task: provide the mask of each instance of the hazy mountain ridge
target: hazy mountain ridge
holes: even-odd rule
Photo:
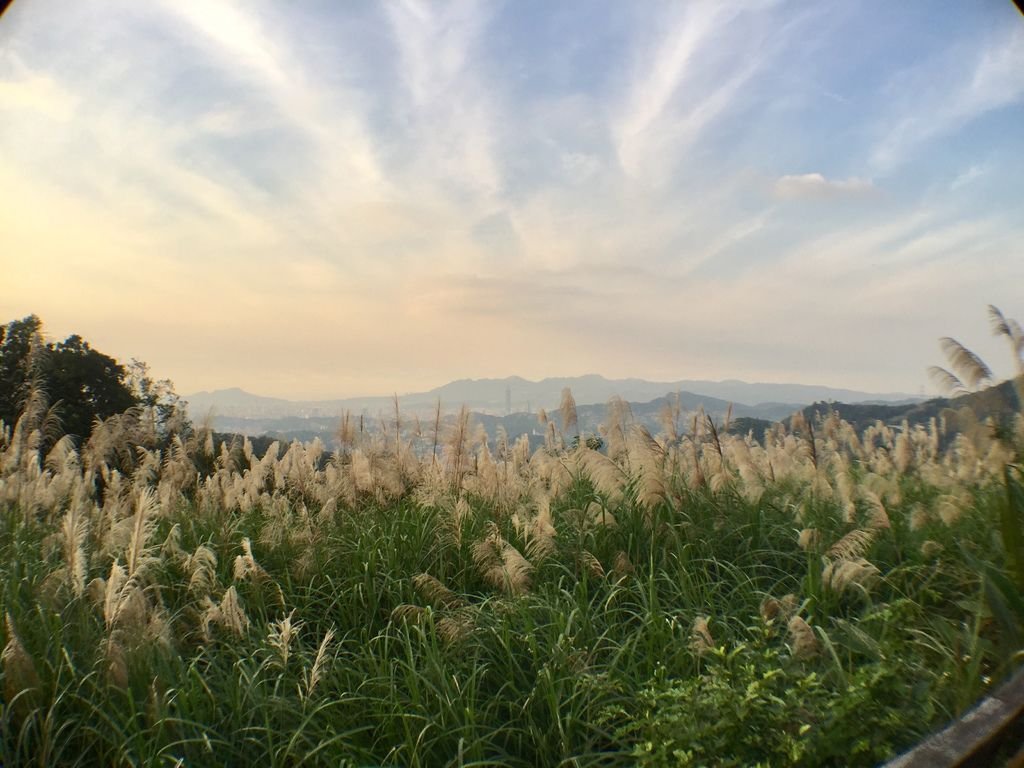
[[[700,398],[711,398],[751,409],[746,415],[768,418],[780,418],[808,404],[821,401],[862,402],[916,402],[921,399],[905,393],[872,393],[813,385],[694,380],[655,382],[637,378],[613,379],[591,374],[577,377],[550,377],[535,382],[515,376],[498,379],[459,379],[425,392],[398,394],[402,411],[410,414],[426,415],[433,412],[440,397],[443,409],[452,410],[464,404],[472,410],[498,415],[519,412],[534,413],[541,408],[550,410],[558,407],[563,389],[569,386],[578,405],[605,404],[613,395],[634,403],[645,403],[676,392]],[[255,395],[238,388],[186,395],[192,418],[202,420],[212,408],[217,417],[244,418],[314,418],[338,416],[345,410],[370,415],[393,410],[392,397],[377,396],[308,401],[296,401]]]
[[[730,411],[733,418],[749,418],[767,423],[781,420],[800,410],[799,406],[769,404],[766,408],[736,405],[724,400],[683,392],[662,396],[646,402],[626,402],[631,422],[645,426],[653,433],[663,432],[662,418],[666,408],[677,406],[680,412],[679,431],[685,431],[693,414],[701,408],[709,416],[721,423]],[[211,424],[217,432],[252,436],[269,435],[283,439],[309,440],[317,436],[326,441],[332,437],[338,426],[338,416],[231,417],[215,415]],[[523,434],[530,435],[533,443],[542,443],[545,428],[540,421],[538,413],[517,412],[504,415],[472,411],[472,422],[483,426],[491,440],[496,437],[498,427],[502,427],[512,440]],[[577,405],[578,430],[584,434],[596,434],[607,420],[608,408],[606,403]],[[393,410],[381,410],[361,417],[368,431],[378,431],[381,418],[389,429],[393,423]],[[420,429],[429,431],[433,418],[432,414],[426,418],[420,418]],[[560,426],[561,419],[557,409],[552,409],[547,417]],[[450,424],[456,416],[449,411],[443,418],[444,424]],[[402,419],[408,419],[409,415],[403,404]]]
[[[531,435],[531,440],[541,441],[544,430],[538,419],[538,408],[530,401],[530,411],[523,409],[501,414],[494,400],[500,394],[505,407],[505,389],[516,386],[532,395],[547,394],[550,418],[559,423],[558,404],[563,387],[570,387],[577,402],[578,422],[580,432],[594,434],[607,418],[607,398],[603,394],[612,387],[634,395],[634,399],[624,396],[634,422],[646,426],[654,433],[662,432],[662,415],[667,406],[677,406],[681,412],[679,428],[685,430],[693,413],[700,409],[721,423],[729,411],[734,419],[743,419],[761,425],[786,419],[806,405],[780,402],[764,402],[752,405],[683,390],[666,391],[673,384],[631,380],[607,380],[597,376],[553,379],[531,382],[516,377],[478,381],[460,380],[424,393],[398,396],[403,419],[419,418],[423,429],[433,419],[438,398],[449,421],[457,407],[467,401],[475,422],[483,425],[492,440],[501,426],[512,439],[522,434]],[[285,439],[309,440],[316,435],[327,441],[336,430],[340,413],[346,408],[365,421],[366,430],[377,430],[381,419],[390,424],[394,411],[394,398],[381,397],[328,401],[293,402],[276,398],[264,398],[236,389],[201,394],[200,402],[227,403],[240,409],[233,414],[214,410],[212,425],[218,432],[258,435],[270,434]],[[900,411],[909,406],[896,403],[876,406]],[[205,414],[191,400],[193,416],[200,418]],[[642,397],[642,393],[655,387],[660,390],[655,397]],[[873,407],[879,400],[860,400],[860,406]],[[734,391],[743,382],[731,382],[726,385]],[[860,396],[874,398],[880,397],[866,393],[854,393]],[[598,402],[585,402],[583,398],[599,398]],[[813,392],[828,388],[806,387]]]

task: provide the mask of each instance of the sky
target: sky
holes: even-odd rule
[[[16,0],[0,22],[0,323],[36,313],[53,339],[77,332],[112,357],[142,359],[183,393],[237,386],[259,394],[302,399],[421,391],[457,378],[592,374],[665,380],[689,378],[814,383],[876,391],[931,392],[926,367],[944,362],[937,338],[951,335],[983,356],[1000,376],[1012,373],[1010,351],[988,331],[987,304],[1024,321],[1024,20],[1008,0],[866,0],[854,3],[783,0],[660,2],[509,0],[454,2],[291,0]]]

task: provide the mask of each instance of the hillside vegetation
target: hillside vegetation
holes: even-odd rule
[[[956,432],[958,427],[967,428],[991,419],[995,424],[1012,423],[1014,416],[1021,411],[1020,393],[1024,390],[1024,374],[1011,381],[1005,381],[980,391],[961,394],[954,397],[941,397],[910,404],[852,403],[819,402],[802,409],[804,418],[812,419],[834,412],[857,429],[863,429],[876,422],[892,425],[927,426],[932,419],[950,423],[948,431]]]
[[[272,446],[260,460],[245,442],[213,451],[212,433],[174,434],[163,453],[147,445],[145,413],[135,411],[103,421],[82,449],[46,430],[44,401],[37,392],[19,421],[0,439],[0,607],[4,613],[0,761],[4,765],[735,765],[869,765],[894,754],[964,710],[1007,672],[1021,646],[1020,485],[1013,444],[978,429],[941,450],[936,425],[899,432],[879,424],[859,433],[837,418],[768,431],[763,442],[723,433],[712,420],[692,420],[685,433],[671,419],[656,439],[613,401],[603,431],[604,451],[572,445],[550,421],[547,446],[531,453],[525,439],[490,450],[464,414],[444,435],[405,440],[401,429],[370,435],[341,425],[342,450],[328,457],[319,443]],[[561,424],[574,424],[570,397]]]

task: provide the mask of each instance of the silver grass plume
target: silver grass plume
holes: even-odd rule
[[[374,490],[375,484],[372,469],[371,459],[360,449],[356,449],[351,456],[351,476],[357,490],[362,493],[369,493]]]
[[[893,461],[900,474],[906,474],[913,464],[915,456],[914,451],[913,444],[907,430],[905,428],[896,438]]]
[[[323,503],[316,515],[316,524],[322,528],[325,528],[333,523],[337,515],[337,498],[332,496]]]
[[[696,655],[700,656],[714,650],[715,646],[714,641],[709,629],[708,622],[708,618],[703,616],[698,616],[695,620],[691,628],[690,635],[689,647]]]
[[[605,574],[605,569],[596,556],[588,550],[583,550],[578,557],[578,561],[580,570],[588,574],[591,578],[598,579],[604,578]]]
[[[188,591],[192,594],[208,594],[213,588],[216,583],[216,576],[217,556],[213,549],[203,544],[198,546],[192,554],[186,556],[183,564],[185,572],[188,578]]]
[[[331,627],[325,634],[320,644],[312,666],[303,676],[304,690],[299,689],[300,697],[305,700],[310,698],[321,679],[328,660],[327,651],[335,635],[335,630]]]
[[[507,542],[500,534],[492,523],[490,531],[486,537],[473,545],[472,554],[473,560],[482,578],[492,587],[512,596],[522,595],[528,590],[532,566],[517,549]]]
[[[930,377],[936,385],[943,393],[954,396],[964,395],[969,391],[967,386],[953,373],[939,366],[930,366],[927,370]]]
[[[918,502],[913,505],[910,517],[910,530],[916,531],[921,529],[928,525],[931,520],[930,516],[927,510]]]
[[[90,585],[90,594],[100,602],[106,628],[109,632],[117,622],[120,614],[123,591],[127,578],[124,568],[116,560],[112,565],[109,573],[106,579],[97,578]]]
[[[760,606],[759,611],[762,618],[766,622],[774,622],[776,619],[787,620],[797,612],[799,606],[794,595],[790,594],[780,599],[776,599],[770,596],[765,597]]]
[[[808,659],[817,655],[821,649],[813,628],[801,617],[795,614],[789,621],[787,626],[790,644],[793,656],[799,659]]]
[[[461,544],[464,522],[472,517],[472,509],[464,496],[460,496],[452,509],[452,513],[450,518],[452,535],[456,545]]]
[[[815,528],[806,528],[800,531],[798,538],[798,545],[805,551],[819,551],[821,540],[821,531]]]
[[[437,633],[445,643],[450,645],[458,643],[468,637],[477,626],[470,612],[464,610],[452,615],[440,617],[436,625]]]
[[[68,509],[63,518],[60,532],[63,554],[66,579],[75,597],[81,597],[85,591],[87,571],[87,555],[85,549],[85,543],[88,533],[88,519],[85,513],[84,504],[84,498],[73,502]]]
[[[106,668],[106,679],[112,685],[123,690],[128,687],[128,663],[126,651],[120,640],[119,633],[112,633],[103,640],[101,645]]]
[[[1016,320],[1006,318],[1000,310],[992,304],[988,308],[993,335],[1005,337],[1011,346],[1018,375],[1024,373],[1024,330]]]
[[[962,514],[964,509],[968,508],[970,501],[962,492],[953,491],[940,497],[937,506],[936,510],[942,522],[947,526],[952,526],[958,521]]]
[[[787,615],[791,615],[797,612],[800,606],[800,602],[796,595],[792,593],[788,593],[779,600],[783,611]]]
[[[891,523],[885,507],[877,494],[871,491],[865,491],[862,495],[869,505],[871,511],[869,519],[866,527],[876,530],[883,530],[891,528]]]
[[[402,454],[402,419],[399,398],[396,391],[393,395],[394,421],[395,433],[395,446],[394,450],[395,456],[400,458]]]
[[[632,419],[632,414],[628,404],[621,397],[615,396],[608,401],[608,422],[606,428],[605,437],[608,457],[615,462],[626,453],[626,437],[628,422]]]
[[[496,428],[495,441],[495,452],[497,459],[507,466],[510,450],[510,445],[507,430],[503,425],[499,424]]]
[[[659,413],[659,421],[667,440],[670,445],[677,443],[680,438],[680,434],[679,423],[681,416],[680,394],[678,392],[667,398]]]
[[[928,559],[932,559],[938,556],[944,549],[942,544],[933,540],[926,540],[921,544],[920,551],[922,556]]]
[[[447,587],[435,577],[426,573],[421,573],[413,577],[413,585],[419,595],[435,607],[445,609],[452,609],[461,607],[465,605],[465,600]]]
[[[433,427],[433,440],[431,454],[431,461],[432,467],[437,461],[437,455],[439,444],[441,417],[441,401],[439,396],[436,403],[434,424]]]
[[[543,493],[538,493],[535,500],[536,510],[532,517],[529,511],[524,509],[516,519],[520,525],[520,534],[526,543],[526,552],[532,562],[539,563],[554,554],[557,549],[556,538],[557,532],[553,524],[550,507],[550,497]]]
[[[615,517],[604,505],[597,502],[590,502],[581,517],[582,521],[582,527],[586,530],[592,530],[602,528],[616,528],[618,523]]]
[[[631,443],[630,447],[631,463],[639,473],[639,482],[637,488],[637,502],[649,511],[667,498],[667,482],[664,471],[666,456],[665,450],[653,437],[645,426],[637,424],[630,431]]]
[[[846,534],[833,544],[826,553],[827,557],[836,560],[844,560],[862,556],[869,550],[874,541],[878,529],[872,528],[857,528]]]
[[[724,466],[726,461],[721,438],[721,433],[727,428],[724,426],[720,429],[710,416],[706,415],[704,417],[706,433],[711,439],[711,443],[719,459],[720,463]],[[731,416],[731,404],[729,410],[727,417]]]
[[[561,435],[554,421],[549,420],[546,426],[545,435],[545,447],[549,452],[554,453],[561,451],[564,447],[564,441],[561,439]]]
[[[149,541],[155,529],[156,521],[155,519],[159,504],[156,494],[152,488],[147,487],[139,490],[135,498],[135,514],[131,522],[130,536],[128,545],[125,555],[125,567],[128,578],[132,579],[141,574],[154,560],[152,556]]]
[[[48,408],[48,398],[43,390],[41,377],[33,377],[20,415],[15,421],[10,442],[13,450],[8,460],[12,467],[24,466],[28,461],[38,465],[38,451],[42,444],[46,433],[51,433],[55,441],[58,437],[59,423],[52,408]]]
[[[929,420],[928,431],[928,440],[927,444],[928,448],[929,458],[933,461],[938,459],[941,441],[940,433],[938,423],[934,416]]]
[[[463,404],[446,441],[446,446],[448,454],[448,467],[450,474],[452,487],[458,489],[461,485],[463,476],[467,470],[466,463],[469,451],[469,441],[471,436],[470,423],[470,412]]]
[[[201,623],[204,635],[209,635],[209,626],[215,623],[238,637],[244,635],[250,626],[250,622],[243,608],[235,587],[231,585],[225,592],[218,605],[206,598],[206,608],[201,619]]]
[[[65,435],[56,441],[46,456],[43,466],[55,475],[67,470],[77,470],[79,466],[79,458],[74,444],[74,440],[70,435]]]
[[[566,387],[562,389],[560,408],[560,413],[563,433],[567,438],[573,436],[579,437],[577,409],[576,403],[569,387]]]
[[[623,499],[623,487],[627,481],[622,468],[607,456],[596,451],[586,450],[581,453],[580,458],[581,468],[594,485],[595,489],[605,497],[611,505],[615,505]]]
[[[0,665],[3,669],[5,701],[9,707],[17,700],[24,711],[29,709],[29,701],[40,688],[40,680],[33,661],[17,633],[10,614],[5,613],[5,623],[7,642],[0,656]]]
[[[627,553],[620,550],[616,555],[613,565],[613,574],[616,579],[622,579],[634,573],[635,569]]]
[[[512,449],[512,458],[514,470],[518,473],[524,473],[528,471],[530,460],[530,451],[529,436],[523,433],[515,442]]]
[[[171,528],[160,547],[160,558],[167,560],[183,560],[188,554],[181,548],[181,538],[182,532],[180,524],[175,523]]]
[[[233,563],[233,576],[236,581],[241,581],[250,580],[256,583],[261,583],[269,578],[268,574],[255,560],[252,551],[250,538],[246,537],[241,540],[242,555],[237,555]]]
[[[394,623],[419,624],[423,621],[427,614],[427,610],[420,606],[412,604],[399,604],[390,612],[390,620]]]
[[[340,460],[344,464],[344,456],[353,450],[367,447],[368,442],[364,415],[360,414],[357,420],[350,412],[346,410],[343,413],[339,428],[336,436],[341,444],[341,451]]]
[[[296,637],[303,627],[303,621],[293,622],[294,610],[284,618],[271,622],[268,629],[267,643],[276,654],[281,668],[287,668],[291,652],[291,647]]]
[[[90,594],[101,606],[105,624],[108,634],[112,634],[116,629],[129,629],[136,630],[147,623],[148,607],[143,591],[136,579],[129,578],[126,569],[116,560],[112,565],[107,579],[96,578],[89,585]]]
[[[828,563],[822,573],[822,581],[825,587],[837,593],[841,593],[851,587],[858,587],[863,590],[867,590],[877,581],[880,572],[877,567],[861,557],[851,559],[835,560]]]
[[[502,509],[504,500],[501,496],[502,485],[499,477],[497,465],[491,452],[485,435],[476,454],[476,471],[474,476],[468,478],[464,486],[469,491],[488,501],[490,505],[497,509]]]
[[[974,353],[951,337],[942,337],[939,343],[957,377],[970,389],[976,389],[981,383],[992,379],[992,373],[988,366]]]

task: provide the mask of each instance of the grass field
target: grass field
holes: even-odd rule
[[[1024,641],[1021,472],[1014,463],[1024,439],[1022,421],[998,438],[988,426],[950,420],[923,428],[871,427],[859,435],[835,417],[744,437],[731,436],[698,414],[681,429],[680,414],[667,413],[662,435],[632,427],[624,404],[612,403],[599,450],[574,446],[551,420],[547,446],[532,455],[524,441],[486,446],[462,414],[440,437],[403,427],[397,411],[390,432],[366,436],[342,424],[339,451],[328,456],[320,444],[275,446],[261,459],[245,444],[216,446],[204,430],[172,437],[158,450],[141,411],[112,418],[80,450],[51,432],[38,399],[0,441],[0,607],[4,613],[0,761],[3,766],[346,765],[873,765],[909,746],[969,707],[1012,668]]]

